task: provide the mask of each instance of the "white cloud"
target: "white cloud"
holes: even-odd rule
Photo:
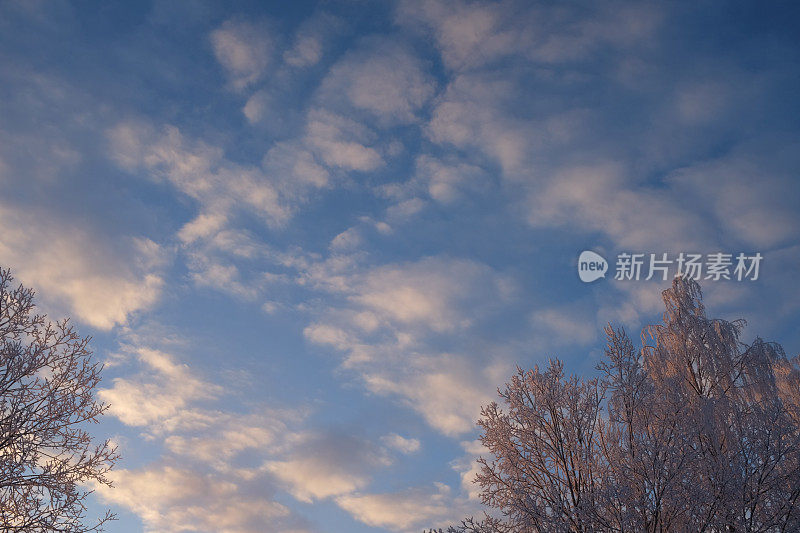
[[[287,458],[280,460],[272,460],[265,463],[264,468],[278,478],[298,501],[308,502],[348,493],[366,486],[369,480],[369,474],[374,468],[391,464],[390,458],[380,449],[367,441],[355,436],[338,432],[325,432],[317,434],[308,434],[303,441],[295,443]]]
[[[475,3],[422,0],[401,2],[398,11],[398,21],[409,26],[415,26],[421,23],[431,28],[442,56],[447,66],[453,69],[460,69],[519,50],[519,32],[503,28],[503,9],[498,6]]]
[[[177,458],[194,460],[219,472],[234,474],[248,478],[257,474],[259,470],[259,459],[265,455],[279,453],[302,437],[288,428],[286,420],[293,416],[302,416],[302,411],[292,413],[263,407],[257,411],[246,413],[237,413],[221,410],[185,409],[175,413],[172,417],[155,422],[149,428],[152,434],[163,438],[164,446]]]
[[[276,499],[275,491],[281,486],[302,503],[334,498],[337,504],[364,523],[399,531],[422,525],[444,525],[472,511],[466,499],[451,495],[448,487],[440,484],[434,489],[412,489],[393,494],[360,494],[368,485],[375,470],[392,465],[389,449],[405,454],[420,450],[420,441],[393,433],[382,436],[383,448],[349,431],[332,429],[325,431],[296,430],[288,425],[303,419],[303,413],[262,409],[244,413],[196,408],[197,404],[223,394],[223,389],[197,378],[192,371],[164,352],[140,348],[133,350],[143,371],[133,377],[115,381],[112,388],[100,392],[101,400],[117,402],[111,413],[126,423],[145,427],[151,440],[161,440],[166,453],[157,462],[140,468],[116,470],[111,475],[115,488],[95,486],[102,501],[129,509],[141,518],[147,531],[215,531],[245,533],[262,530],[265,522],[276,532],[306,531],[307,525]],[[431,366],[422,372],[432,377],[420,386],[453,394],[455,388],[444,387]],[[464,395],[450,399],[464,404]],[[395,500],[394,510],[387,504]],[[467,389],[462,381],[458,389]]]
[[[352,250],[363,244],[363,237],[357,228],[353,227],[346,230],[338,235],[331,241],[330,248],[337,251]]]
[[[431,426],[448,435],[458,435],[472,430],[481,406],[492,399],[495,387],[510,371],[510,365],[488,354],[448,353],[433,349],[429,345],[470,337],[472,328],[486,316],[490,316],[494,307],[511,298],[511,283],[482,264],[436,256],[411,263],[378,267],[354,273],[352,263],[329,262],[310,271],[310,280],[317,288],[347,295],[350,306],[325,310],[318,321],[306,328],[305,335],[310,341],[344,352],[344,367],[358,373],[368,390],[377,394],[395,397],[419,413]]]
[[[495,298],[504,299],[509,296],[510,285],[508,281],[481,264],[465,260],[432,257],[411,263],[384,266],[375,268],[358,277],[353,286],[355,293],[351,296],[351,300],[387,319],[402,324],[417,326],[437,332],[443,332],[468,327],[481,312],[477,309],[470,309],[467,302]],[[471,287],[475,292],[466,291],[465,287]]]
[[[430,0],[406,0],[398,5],[397,19],[405,28],[431,34],[447,68],[454,72],[443,94],[435,99],[430,121],[425,127],[426,135],[435,143],[481,154],[500,164],[503,178],[514,182],[539,180],[544,162],[549,163],[560,149],[593,131],[591,111],[546,94],[536,96],[537,105],[519,105],[529,96],[532,81],[535,86],[554,77],[551,63],[566,64],[561,75],[564,79],[580,77],[571,67],[572,62],[589,60],[596,52],[609,48],[627,51],[648,43],[659,24],[660,16],[656,6],[622,2],[605,5],[575,7],[533,5],[511,0],[492,3]],[[453,190],[445,185],[441,190],[441,198],[446,200]],[[584,139],[591,143],[598,143],[596,139]]]
[[[400,397],[401,401],[419,413],[430,426],[448,436],[458,436],[474,430],[482,406],[494,400],[497,384],[503,382],[512,371],[511,364],[503,362],[491,363],[485,366],[477,363],[468,357],[451,354],[440,354],[432,356],[408,356],[404,359],[402,368],[381,365],[379,361],[361,367],[365,384],[368,389],[377,394]]]
[[[160,273],[166,255],[159,245],[149,239],[125,237],[114,242],[92,230],[73,223],[55,218],[48,212],[18,208],[0,204],[0,256],[18,279],[37,291],[45,308],[58,314],[66,313],[94,327],[106,330],[125,323],[131,314],[152,306],[159,298],[164,283]]]
[[[617,2],[589,7],[588,14],[586,6],[566,7],[562,5],[545,6],[513,1],[486,3],[462,1],[427,0],[405,0],[398,5],[397,18],[402,25],[412,29],[427,28],[434,37],[439,51],[447,67],[454,70],[476,69],[512,56],[542,63],[560,63],[583,59],[604,46],[628,48],[651,39],[662,17],[654,6],[627,2]]]
[[[405,454],[409,454],[414,453],[420,450],[421,444],[418,439],[410,438],[406,438],[396,433],[392,433],[381,437],[381,441],[387,446],[397,450]]]
[[[285,62],[289,65],[296,68],[305,68],[315,65],[321,60],[332,37],[342,29],[345,25],[344,21],[333,15],[324,11],[317,11],[308,18],[301,24],[294,37],[291,47],[284,52],[283,57]]]
[[[321,59],[323,51],[323,45],[318,37],[311,35],[299,35],[296,39],[293,47],[284,53],[284,60],[290,65],[297,67],[306,67],[316,64]]]
[[[446,527],[455,523],[475,512],[475,508],[451,495],[449,487],[438,483],[431,487],[415,488],[397,492],[387,493],[350,494],[338,497],[336,501],[338,505],[364,524],[374,527],[397,532],[416,532],[426,528],[437,527]]]
[[[251,124],[255,124],[264,120],[269,116],[270,112],[273,108],[273,102],[269,93],[265,91],[259,90],[249,97],[242,110],[243,113],[247,119]]]
[[[171,355],[157,350],[140,348],[135,351],[139,361],[144,365],[145,371],[133,377],[113,379],[113,388],[99,390],[98,395],[101,401],[110,404],[109,413],[128,425],[137,426],[147,426],[175,415],[193,401],[212,398],[220,392],[219,387],[206,382],[195,376],[187,366],[177,363]]]
[[[129,121],[120,123],[108,132],[112,158],[122,167],[130,171],[145,171],[150,176],[167,181],[182,193],[198,201],[202,206],[204,212],[220,215],[235,209],[246,209],[261,217],[269,224],[276,225],[284,223],[290,214],[290,207],[277,190],[273,181],[258,168],[239,165],[226,160],[221,149],[202,142],[188,139],[174,126],[166,126],[160,132],[146,124]]]
[[[458,161],[448,162],[426,155],[417,158],[416,165],[417,172],[416,179],[423,183],[430,197],[441,203],[450,203],[457,199],[464,189],[472,187],[485,180],[485,172],[477,166]]]
[[[238,214],[244,212],[254,215],[269,227],[279,227],[287,223],[298,206],[304,202],[309,191],[328,185],[328,171],[318,164],[313,153],[295,143],[280,143],[269,151],[262,162],[263,167],[241,165],[227,160],[221,149],[186,137],[176,127],[166,126],[160,131],[143,122],[127,121],[119,124],[107,132],[112,158],[123,168],[131,172],[141,172],[155,179],[165,181],[198,204],[198,215],[182,227],[177,236],[186,254],[191,279],[199,285],[210,287],[244,298],[252,299],[259,295],[266,281],[259,275],[243,275],[242,260],[263,257],[268,253],[266,246],[251,237],[249,233],[231,227]],[[330,140],[334,149],[338,140]],[[366,148],[368,157],[373,152]]]
[[[245,276],[241,267],[244,261],[251,262],[270,255],[270,250],[248,232],[241,230],[228,229],[222,225],[227,223],[227,217],[220,215],[201,215],[189,222],[177,233],[184,245],[183,249],[190,272],[190,278],[199,286],[212,288],[240,298],[252,300],[260,295],[268,280],[263,274],[250,272]]]
[[[690,209],[679,198],[668,190],[638,186],[627,178],[626,171],[618,165],[601,162],[592,166],[565,168],[549,178],[545,185],[531,194],[530,201],[529,221],[535,226],[561,226],[572,227],[585,231],[598,231],[610,236],[618,247],[637,251],[696,250],[713,241],[712,232],[699,212]]]
[[[287,507],[252,489],[248,491],[222,476],[212,473],[204,473],[169,465],[155,465],[136,470],[116,470],[110,475],[115,487],[98,486],[96,490],[105,502],[126,507],[141,518],[147,532],[177,533],[183,531],[192,531],[230,533],[261,533],[265,524],[270,524],[270,530],[279,532],[299,531],[297,521]]]
[[[465,453],[457,459],[451,462],[451,466],[460,476],[462,489],[469,499],[476,503],[480,500],[481,487],[475,482],[477,474],[481,471],[481,466],[478,460],[481,456],[487,456],[487,450],[478,439],[472,441],[462,441],[461,445]]]
[[[661,291],[668,287],[669,282],[660,281],[655,278],[649,281],[642,280],[636,283],[624,284],[619,284],[615,287],[617,291],[617,299],[610,298],[602,303],[597,310],[596,324],[606,324],[623,325],[630,331],[635,331],[642,325],[643,321],[650,323],[663,311],[663,303],[661,297]]]
[[[141,517],[148,531],[226,531],[241,533],[262,530],[266,522],[273,531],[305,531],[305,523],[277,501],[276,492],[282,487],[299,501],[310,502],[350,493],[367,486],[375,470],[391,465],[392,460],[388,450],[348,431],[333,427],[323,431],[299,429],[307,414],[300,406],[286,411],[261,405],[242,413],[210,406],[210,402],[224,400],[226,389],[197,377],[196,373],[164,352],[138,347],[129,349],[142,369],[133,376],[114,380],[113,388],[100,391],[99,398],[112,404],[110,413],[127,424],[142,427],[147,442],[161,442],[164,452],[158,462],[136,469],[114,471],[112,479],[119,488],[96,487],[104,501],[124,506]],[[396,436],[394,448],[415,448],[415,441]],[[143,341],[147,336],[128,335],[131,340]]]
[[[717,227],[749,246],[764,248],[787,244],[796,238],[800,220],[796,207],[800,197],[800,187],[795,186],[794,176],[779,166],[782,162],[786,168],[792,168],[791,156],[787,156],[783,151],[796,151],[797,146],[779,146],[768,147],[740,146],[725,156],[696,164],[673,173],[667,180],[681,201],[700,212],[712,212]]]
[[[309,112],[305,141],[320,157],[327,165],[345,170],[368,171],[377,169],[385,163],[377,149],[364,144],[374,140],[374,134],[364,126],[350,119],[320,109],[316,109]]]
[[[331,345],[340,350],[344,350],[351,346],[351,338],[345,331],[340,328],[325,324],[314,324],[307,326],[304,330],[304,335],[311,341],[320,344],[326,344]]]
[[[600,329],[592,315],[586,312],[586,308],[591,308],[591,304],[582,301],[580,305],[575,305],[567,307],[540,309],[531,314],[531,321],[533,328],[533,335],[536,342],[543,347],[549,347],[570,344],[584,345],[594,341]]]
[[[461,149],[473,149],[499,163],[506,178],[518,179],[519,175],[528,176],[531,168],[528,160],[534,148],[539,148],[546,144],[563,142],[562,138],[550,134],[547,119],[524,120],[514,111],[511,104],[518,90],[508,79],[500,78],[494,73],[471,73],[455,76],[441,97],[437,99],[430,120],[425,128],[426,135],[437,144],[452,145]]]
[[[720,83],[694,81],[679,88],[675,97],[674,108],[669,111],[677,111],[678,118],[687,124],[696,125],[708,122],[719,116],[726,107],[729,99],[728,88]]]
[[[279,479],[287,484],[292,495],[297,499],[303,502],[310,503],[316,499],[323,499],[328,497],[351,492],[366,485],[368,478],[315,458],[306,458],[281,461],[271,461],[266,468]]]
[[[800,189],[789,185],[793,183],[784,168],[791,168],[791,156],[787,156],[782,147],[739,146],[724,156],[674,171],[659,184],[651,185],[631,178],[628,170],[619,164],[600,161],[593,165],[565,167],[541,180],[529,193],[529,221],[536,227],[559,226],[587,232],[601,232],[611,238],[618,249],[648,253],[712,251],[720,247],[743,246],[765,249],[790,243],[800,222],[794,207],[800,196]]]
[[[322,188],[329,185],[330,177],[328,170],[324,168],[308,148],[297,142],[279,142],[269,150],[262,161],[262,165],[266,173],[279,179],[284,186],[299,188],[298,186],[317,188]]]
[[[350,52],[335,65],[322,83],[318,97],[332,106],[338,103],[343,94],[352,106],[369,112],[385,125],[415,122],[420,109],[434,95],[435,83],[431,76],[426,73],[420,60],[414,55],[395,43],[384,41],[367,41],[362,47]]]
[[[271,40],[265,27],[257,25],[249,21],[235,19],[231,19],[226,21],[217,29],[212,32],[210,36],[216,58],[225,70],[230,80],[231,85],[236,89],[242,89],[262,78],[270,61],[271,49]]]
[[[407,220],[423,210],[426,205],[426,201],[420,198],[413,197],[399,202],[388,207],[386,211],[386,216],[390,221],[395,222]]]
[[[111,403],[110,413],[125,423],[143,428],[140,442],[161,443],[164,453],[156,462],[139,468],[116,470],[110,474],[115,487],[95,486],[103,501],[126,507],[141,518],[147,531],[190,531],[244,533],[263,531],[264,523],[269,523],[271,530],[288,533],[306,531],[308,525],[275,499],[276,479],[262,465],[267,458],[281,457],[309,440],[307,434],[288,427],[287,420],[300,421],[305,417],[302,410],[283,411],[262,406],[249,412],[239,413],[224,409],[213,409],[201,405],[222,399],[227,390],[221,386],[199,378],[188,366],[178,363],[174,357],[159,350],[127,346],[140,368],[138,373],[114,380],[112,388],[99,391],[99,399]],[[148,339],[151,332],[129,334],[126,339],[139,342]]]
[[[216,213],[217,214],[201,214],[191,221],[185,224],[178,232],[178,238],[185,244],[190,244],[200,239],[212,237],[216,232],[220,231],[227,221],[225,215]]]
[[[243,281],[238,267],[233,264],[225,262],[219,259],[205,256],[201,253],[192,253],[189,263],[191,271],[191,279],[199,286],[212,288],[232,295],[251,300],[258,296],[262,287],[261,285]]]

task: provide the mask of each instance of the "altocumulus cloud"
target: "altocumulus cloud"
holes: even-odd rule
[[[130,7],[136,16],[105,19],[112,9],[87,15],[79,5],[5,3],[0,6],[0,46],[6,67],[0,71],[0,256],[52,314],[70,314],[94,333],[99,352],[113,351],[102,390],[126,462],[114,474],[117,488],[97,491],[102,500],[138,515],[147,531],[263,531],[265,522],[281,533],[375,528],[401,532],[443,526],[477,512],[475,418],[517,364],[532,367],[552,352],[585,369],[593,368],[598,328],[609,320],[635,329],[660,313],[659,282],[578,284],[570,264],[578,250],[594,247],[610,259],[616,252],[763,251],[769,270],[758,284],[704,284],[708,303],[733,316],[754,314],[759,333],[780,330],[796,337],[798,247],[796,113],[796,36],[791,37],[774,10],[747,13],[711,6],[715,31],[693,34],[701,7],[624,1],[562,5],[516,1],[403,0],[384,4],[324,3],[305,13],[167,3]],[[108,22],[111,32],[85,32],[85,20]]]
[[[15,275],[27,285],[37,288],[46,309],[50,309],[55,314],[70,314],[94,327],[105,330],[127,322],[129,315],[152,306],[159,298],[164,282],[161,272],[166,255],[159,245],[147,238],[127,237],[115,242],[90,228],[64,221],[48,212],[25,210],[0,202],[0,254],[9,265],[13,265]]]

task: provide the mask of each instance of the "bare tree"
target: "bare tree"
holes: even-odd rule
[[[608,341],[599,379],[565,378],[561,361],[551,361],[547,370],[519,371],[499,394],[504,406],[493,403],[483,408],[479,425],[482,429],[481,441],[490,453],[491,459],[480,458],[481,470],[477,477],[483,503],[496,511],[480,520],[468,519],[450,532],[576,532],[599,531],[630,532],[779,532],[800,530],[800,359],[788,360],[780,346],[757,338],[750,346],[739,341],[744,322],[707,319],[699,286],[693,281],[676,277],[671,288],[662,292],[666,308],[662,324],[644,328],[641,348],[636,349],[623,329],[605,328]]]
[[[91,491],[85,488],[86,484],[95,482],[111,484],[106,475],[119,457],[108,441],[96,444],[85,428],[86,423],[95,422],[107,407],[94,399],[94,392],[100,380],[101,365],[92,361],[88,347],[89,337],[81,338],[66,320],[51,324],[44,316],[34,314],[34,292],[20,285],[15,287],[9,270],[0,269],[0,524],[2,532],[59,532],[74,533],[101,530],[104,523],[114,517],[109,512],[93,526],[83,526],[87,497]]]

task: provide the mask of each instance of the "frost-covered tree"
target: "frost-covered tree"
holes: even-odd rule
[[[757,338],[750,346],[739,341],[744,321],[729,322],[706,317],[698,284],[678,277],[662,295],[666,306],[662,324],[644,328],[641,348],[636,348],[623,329],[605,328],[608,343],[598,379],[565,378],[562,362],[551,360],[546,370],[519,371],[500,392],[501,404],[493,403],[483,408],[480,420],[481,441],[490,455],[479,460],[482,468],[475,481],[481,487],[481,499],[493,511],[480,520],[469,519],[450,532],[665,532],[743,532],[800,531],[800,360],[788,360],[780,346]]]
[[[86,430],[86,423],[96,422],[106,407],[94,400],[94,392],[100,380],[101,366],[92,360],[87,346],[89,339],[80,337],[66,320],[54,324],[34,312],[33,291],[20,285],[15,287],[9,270],[0,269],[0,532],[56,532],[75,533],[100,530],[102,524],[113,517],[109,514],[92,526],[83,525],[88,491],[84,485],[95,482],[110,484],[106,475],[117,459],[115,450],[108,441],[96,443]]]

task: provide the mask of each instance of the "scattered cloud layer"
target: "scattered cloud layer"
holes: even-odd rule
[[[408,50],[390,40],[367,40],[361,47],[349,52],[331,68],[330,72],[322,82],[319,90],[322,101],[334,106],[341,105],[341,98],[358,110],[365,110],[384,125],[412,123],[417,121],[420,109],[428,102],[435,92],[435,81],[426,71],[426,65]]]
[[[478,263],[433,256],[414,263],[383,266],[348,275],[349,266],[341,273],[341,265],[331,264],[311,270],[311,280],[326,289],[347,296],[348,306],[328,309],[318,321],[305,328],[305,335],[311,341],[344,352],[343,366],[358,373],[369,391],[397,398],[418,412],[432,426],[447,434],[455,435],[472,430],[480,408],[490,398],[497,379],[505,373],[507,363],[479,353],[453,353],[437,349],[437,342],[452,335],[471,336],[470,329],[492,313],[493,308],[511,297],[512,285],[509,280]]]
[[[5,264],[13,268],[13,274],[27,286],[35,288],[45,306],[56,318],[60,314],[70,314],[80,321],[102,330],[126,323],[133,313],[147,309],[159,299],[164,283],[162,269],[165,253],[158,244],[146,238],[136,237],[125,238],[120,242],[111,242],[91,228],[62,221],[45,211],[32,211],[0,203],[0,254]]]
[[[271,58],[272,50],[272,44],[267,27],[241,18],[234,18],[226,21],[218,28],[212,32],[210,37],[215,56],[225,71],[233,88],[241,90],[261,79],[265,74]]]
[[[0,76],[0,257],[53,317],[70,315],[93,335],[108,364],[101,394],[125,458],[114,474],[117,488],[97,487],[100,500],[137,514],[148,531],[264,531],[294,532],[329,531],[328,524],[403,532],[447,525],[478,511],[476,417],[517,365],[531,366],[554,354],[566,358],[569,367],[590,371],[601,348],[601,327],[609,321],[635,330],[661,313],[660,283],[605,280],[583,286],[574,274],[574,259],[588,248],[610,259],[619,252],[762,252],[766,258],[759,283],[705,283],[708,304],[730,318],[746,316],[757,334],[780,333],[796,344],[799,185],[796,133],[796,32],[778,19],[726,9],[623,1],[565,4],[495,1],[400,0],[386,4],[325,3],[310,13],[165,2],[132,8],[124,23],[105,11],[86,15],[80,6],[8,3],[0,5],[0,53],[6,65]],[[109,32],[84,31],[94,20],[107,24]],[[700,15],[713,30],[695,33]]]

